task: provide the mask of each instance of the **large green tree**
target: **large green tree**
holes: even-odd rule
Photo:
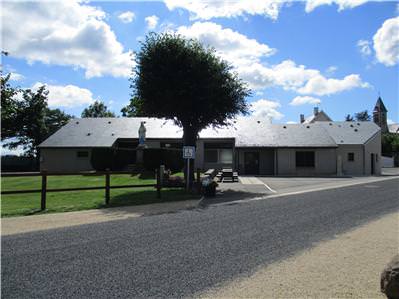
[[[186,39],[178,35],[166,33],[160,34],[152,33],[147,36],[136,56],[136,66],[134,70],[134,75],[131,79],[134,98],[133,103],[137,115],[170,119],[183,129],[183,145],[195,146],[198,135],[201,130],[209,126],[220,126],[228,124],[228,120],[240,113],[248,113],[248,107],[245,98],[251,94],[247,86],[236,74],[232,72],[232,67],[228,63],[217,56],[214,49],[205,47],[197,41],[192,39]]]
[[[0,72],[1,82],[1,140],[3,140],[15,136],[18,129],[18,102],[16,98],[17,93],[21,91],[14,87],[9,84],[10,74],[4,76]]]
[[[102,117],[115,117],[114,113],[108,110],[107,106],[101,101],[96,101],[88,107],[84,109],[81,115],[82,118],[87,118],[91,117],[95,118]]]
[[[30,89],[21,90],[22,98],[14,101],[12,106],[15,112],[11,119],[14,121],[14,128],[7,131],[6,137],[1,136],[5,146],[12,149],[22,145],[25,151],[25,155],[30,156],[38,157],[38,150],[37,146],[48,137],[61,127],[67,123],[71,116],[58,109],[52,109],[48,108],[48,92],[45,86],[41,86],[36,92]],[[10,114],[6,115],[2,115],[2,124]]]

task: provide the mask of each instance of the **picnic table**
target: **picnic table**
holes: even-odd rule
[[[224,182],[233,182],[238,181],[238,176],[237,172],[234,172],[232,168],[223,168],[222,171],[219,172],[217,176],[219,180],[219,181]]]

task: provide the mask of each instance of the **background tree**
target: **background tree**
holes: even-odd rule
[[[137,111],[136,108],[135,104],[137,100],[134,96],[130,101],[130,103],[121,109],[122,117],[132,117],[139,116]]]
[[[95,101],[94,103],[89,106],[89,107],[84,109],[81,115],[82,118],[97,117],[115,117],[115,115],[113,112],[109,111],[106,105],[101,101]]]
[[[134,97],[132,103],[138,116],[159,117],[173,120],[176,125],[183,128],[183,144],[187,146],[195,146],[199,132],[208,126],[219,126],[226,125],[230,119],[240,113],[246,114],[249,110],[244,98],[251,94],[245,83],[238,78],[236,74],[231,71],[232,67],[216,55],[214,49],[203,47],[198,41],[191,39],[185,39],[178,35],[165,33],[161,34],[152,33],[147,36],[136,56],[135,76],[131,79]]]
[[[345,117],[345,121],[352,122],[350,121],[354,121],[354,117],[349,114],[348,113]]]
[[[18,108],[18,102],[15,97],[20,90],[18,88],[12,87],[9,83],[9,81],[11,74],[4,76],[0,72],[1,82],[1,140],[3,140],[15,136],[16,134],[18,124],[17,117],[19,113]]]
[[[356,112],[354,116],[357,121],[369,121],[371,120],[371,116],[369,115],[368,110],[366,110],[362,111],[357,113]]]
[[[38,157],[38,151],[37,146],[48,137],[61,127],[67,123],[72,116],[66,114],[58,109],[48,109],[48,92],[44,85],[36,91],[32,91],[31,89],[22,90],[22,99],[15,101],[15,109],[16,113],[13,118],[15,122],[15,127],[7,136],[7,138],[4,142],[4,146],[13,149],[21,145],[25,151],[25,155],[34,157]],[[2,113],[2,122],[4,121]]]

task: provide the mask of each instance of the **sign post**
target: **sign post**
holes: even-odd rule
[[[183,159],[186,159],[187,165],[187,180],[186,178],[187,184],[186,188],[188,192],[189,191],[190,173],[190,159],[194,159],[195,157],[195,147],[193,146],[183,146]]]

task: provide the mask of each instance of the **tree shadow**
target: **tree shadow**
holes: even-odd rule
[[[154,187],[154,190],[147,190],[126,192],[122,194],[118,195],[112,196],[108,205],[102,203],[97,206],[99,208],[121,207],[126,206],[132,206],[171,202],[189,200],[198,199],[201,197],[197,194],[185,192],[182,188],[166,188],[161,190],[161,198],[157,198],[157,192]]]

